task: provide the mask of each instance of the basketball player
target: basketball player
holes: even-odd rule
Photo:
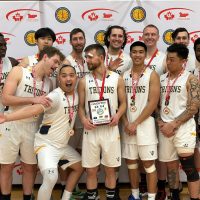
[[[167,48],[167,66],[168,72],[160,77],[161,88],[160,109],[160,120],[157,121],[160,129],[159,138],[159,161],[166,162],[168,170],[168,182],[171,192],[173,200],[179,200],[179,160],[181,161],[182,168],[185,172],[187,177],[190,199],[195,200],[199,199],[199,175],[195,167],[194,160],[194,152],[196,141],[196,127],[193,115],[197,112],[200,105],[200,95],[199,97],[200,89],[198,79],[184,68],[184,64],[187,59],[189,51],[185,45],[175,43]]]
[[[188,48],[190,39],[189,33],[186,28],[181,27],[179,28],[177,28],[172,34],[172,38],[174,43],[183,44],[187,46]],[[195,68],[195,58],[194,54],[190,53],[187,60],[184,64],[185,69],[190,72],[193,72]]]
[[[140,200],[139,191],[139,178],[138,159],[140,158],[144,166],[147,176],[148,200],[155,200],[156,193],[157,187],[157,174],[155,166],[155,161],[157,158],[157,144],[158,142],[156,133],[155,122],[154,117],[151,116],[155,110],[157,106],[159,100],[160,86],[159,81],[159,77],[157,73],[149,68],[145,64],[145,60],[147,52],[147,47],[143,42],[137,41],[130,46],[130,56],[132,59],[133,67],[124,73],[123,78],[125,82],[126,93],[128,105],[126,114],[123,118],[124,126],[124,132],[122,136],[122,157],[126,159],[132,191],[132,192],[128,199],[131,200]]]
[[[78,77],[79,79],[83,77],[84,75],[89,73],[89,71],[86,63],[83,57],[83,51],[85,47],[86,40],[85,38],[85,34],[83,30],[79,28],[74,28],[70,33],[70,43],[72,47],[72,52],[68,55],[63,63],[64,64],[68,64],[72,65],[75,69]],[[83,126],[77,114],[77,117],[75,121],[75,132],[74,136],[70,138],[69,143],[73,148],[77,149],[78,152],[81,153],[82,144]],[[75,189],[75,191],[73,191],[72,198],[79,198],[83,197],[84,193],[85,192],[81,192],[78,186],[78,184]],[[62,185],[66,182],[62,180],[65,176],[66,175],[61,172],[63,171],[60,171],[61,175],[61,183],[63,189],[66,186]]]
[[[0,140],[6,140],[8,143],[1,143],[0,150],[0,160],[2,173],[1,178],[2,199],[10,199],[11,192],[12,178],[12,172],[16,158],[17,158],[19,150],[21,159],[23,173],[22,182],[23,186],[24,200],[30,200],[35,177],[36,169],[36,160],[33,147],[34,133],[39,129],[40,116],[36,116],[30,118],[13,122],[6,123],[3,128],[2,133]],[[61,64],[59,63],[65,59],[64,55],[57,49],[53,47],[48,47],[39,52],[39,62],[34,66],[25,68],[18,66],[13,68],[7,77],[5,85],[3,91],[2,101],[4,105],[9,106],[9,110],[8,112],[12,111],[17,110],[25,105],[32,104],[37,104],[39,103],[48,106],[50,102],[49,98],[45,96],[51,89],[51,81],[48,77]]]
[[[56,89],[46,96],[51,100],[50,106],[47,107],[41,104],[37,104],[25,107],[15,112],[2,116],[1,119],[3,121],[10,121],[28,118],[33,117],[40,114],[44,112],[44,116],[38,132],[36,133],[34,145],[35,151],[37,154],[38,161],[38,165],[43,176],[43,182],[38,192],[37,200],[49,200],[51,195],[52,190],[57,181],[58,175],[58,170],[57,168],[58,164],[65,169],[69,166],[72,170],[71,175],[69,176],[67,181],[66,188],[63,195],[62,200],[69,200],[73,189],[75,185],[83,171],[83,169],[81,166],[81,160],[80,156],[71,146],[67,145],[68,141],[70,137],[73,132],[73,126],[78,107],[78,94],[74,91],[75,87],[77,78],[75,70],[72,66],[68,65],[63,65],[60,70],[59,75],[59,81],[60,87]]]
[[[199,173],[200,169],[200,157],[199,146],[200,130],[200,113],[198,109],[198,112],[195,117],[196,124],[197,136],[197,142],[195,150],[195,155],[194,153],[195,159],[195,165]],[[196,59],[195,63],[195,67],[194,74],[198,79],[199,81],[200,79],[200,39],[199,37],[196,41],[195,39],[194,46],[194,50]]]
[[[7,57],[6,55],[7,49],[7,44],[5,40],[4,35],[0,33],[0,72],[1,70],[0,77],[0,112],[4,112],[5,108],[2,103],[1,97],[3,88],[6,78],[7,77],[9,72],[11,71],[12,67],[16,66],[18,63],[19,62],[15,59],[11,57]],[[1,195],[1,192],[0,194]],[[1,197],[0,198],[1,200]]]
[[[145,64],[151,69],[156,71],[159,75],[163,74],[165,71],[165,64],[166,66],[165,59],[165,54],[159,50],[157,44],[159,40],[159,30],[156,25],[150,24],[143,29],[143,33],[142,38],[144,42],[147,47],[147,56],[145,60]],[[140,192],[142,196],[146,196],[147,194],[147,188],[146,175],[144,169],[141,168],[140,171],[143,173],[140,173],[140,181],[141,179],[139,186]],[[158,177],[159,179],[161,174],[162,176],[163,171],[167,171],[165,170],[159,170],[158,168]],[[165,172],[164,176],[164,180],[165,180],[166,174]],[[159,162],[159,166],[160,168],[160,164]]]
[[[118,126],[119,119],[125,111],[126,107],[126,99],[123,79],[116,73],[108,70],[105,65],[104,61],[106,54],[104,48],[98,44],[93,44],[86,47],[85,52],[86,62],[91,73],[82,78],[79,82],[78,88],[79,96],[79,116],[84,126],[84,130],[82,152],[82,165],[86,170],[87,175],[86,179],[87,191],[83,199],[98,199],[97,182],[97,173],[100,164],[104,165],[105,173],[105,183],[107,200],[115,199],[115,193],[116,181],[115,168],[121,166],[121,155],[120,140]],[[97,126],[90,120],[88,102],[92,100],[96,101],[100,100],[100,104],[102,99],[108,99],[107,101],[110,106],[111,114],[112,116],[109,124]],[[105,119],[108,119],[108,114],[105,114]]]
[[[132,64],[130,56],[123,51],[124,48],[127,42],[127,38],[125,29],[123,27],[116,25],[112,26],[108,26],[107,30],[104,35],[104,41],[107,48],[107,51],[105,60],[105,64],[110,70],[115,71],[119,74],[123,73],[124,72],[132,67]]]
[[[47,27],[46,27],[38,29],[35,33],[35,41],[38,48],[38,52],[37,53],[27,57],[23,58],[21,62],[20,61],[19,66],[27,67],[28,66],[32,66],[38,63],[38,58],[39,52],[45,48],[46,47],[51,47],[55,41],[56,40],[56,36],[53,30]],[[56,80],[57,70],[52,74],[50,76],[50,80],[51,78],[53,84],[53,88],[54,90],[57,86]]]

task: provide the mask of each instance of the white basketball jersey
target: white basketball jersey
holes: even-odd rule
[[[78,108],[78,95],[76,92],[74,100],[74,106],[73,103],[73,95],[68,96],[68,99],[70,103],[68,104],[68,102],[64,92],[63,91],[60,87],[57,88],[47,95],[52,100],[52,104],[50,108],[45,111],[41,126],[38,132],[35,137],[35,146],[39,146],[44,144],[46,143],[56,147],[59,148],[65,147],[70,137],[69,132],[73,127],[77,112]],[[73,118],[71,124],[69,122],[69,104],[73,111]]]
[[[82,67],[83,67],[83,66],[78,65],[76,61],[72,56],[70,53],[66,58],[75,69],[76,71],[76,75],[77,73],[78,78],[81,78],[85,76],[85,75],[90,73],[90,72],[85,61],[84,61],[84,71]]]
[[[170,112],[166,114],[164,111],[165,107],[166,107],[165,102],[167,87],[168,77],[168,73],[163,74],[160,78],[161,88],[160,94],[161,94],[160,100],[161,108],[160,112],[161,118],[164,122],[168,122],[172,121],[186,110],[187,105],[188,95],[186,85],[186,83],[190,74],[191,73],[186,70],[185,69],[181,76],[179,76],[179,77],[172,88],[171,88],[169,104],[167,107],[169,111]],[[174,80],[170,80],[169,86],[170,85],[171,86]]]
[[[0,89],[0,112],[3,112],[5,107],[2,105],[2,101],[1,98],[2,92],[5,82],[6,79],[8,75],[12,68],[12,65],[9,58],[7,57],[3,57],[5,58],[2,58],[3,65],[1,78]]]
[[[131,98],[133,95],[132,80],[131,69],[130,69],[124,73],[123,78],[125,82],[125,88],[127,99],[127,110],[126,115],[127,113],[127,118],[130,123],[135,121],[137,118],[142,112],[146,106],[148,102],[149,90],[149,86],[151,74],[153,72],[150,68],[146,68],[139,80],[138,85],[136,88],[135,104],[136,110],[133,111],[132,106],[132,100]],[[154,118],[150,117],[149,118],[137,126],[137,132],[135,136],[131,136],[131,138],[128,134],[124,133],[122,136],[123,138],[123,142],[129,144],[135,144],[142,145],[155,144],[157,143],[157,139],[156,135],[155,124]]]
[[[108,71],[108,74],[106,78],[105,79],[104,91],[103,96],[104,99],[109,99],[110,106],[111,110],[111,115],[115,114],[118,108],[118,97],[117,92],[118,80],[119,76],[117,73],[110,71]],[[99,96],[98,89],[96,86],[95,81],[95,80],[92,74],[89,74],[85,76],[86,83],[85,90],[85,103],[86,115],[89,116],[89,114],[88,101],[95,100],[99,100]],[[102,85],[102,81],[98,79],[96,79],[98,84],[98,87],[101,87]]]
[[[149,66],[149,68],[155,71],[160,75],[162,75],[163,74],[165,69],[164,68],[165,59],[166,55],[163,52],[159,51],[158,51],[156,55],[151,62]],[[145,59],[145,62],[146,66],[149,62],[151,58],[146,59],[148,58]]]
[[[28,56],[29,64],[29,66],[33,66],[37,64],[38,62],[38,58],[37,54],[33,54],[35,55]],[[54,90],[57,86],[56,79],[58,71],[56,70],[52,73],[54,74],[51,74],[49,78],[52,80],[52,85]]]
[[[129,55],[123,52],[120,56],[120,57],[123,61],[122,66],[118,67],[116,70],[117,73],[120,74],[124,73],[126,71],[132,67],[132,60]],[[107,65],[107,62],[109,64],[112,57],[112,61],[113,61],[118,58],[118,55],[111,55],[109,54],[105,57],[107,57],[105,60],[105,65]]]
[[[22,67],[21,66],[22,72],[22,77],[21,81],[18,86],[16,91],[15,96],[24,97],[34,97],[34,81],[32,73],[32,67],[30,66],[26,68]],[[48,94],[50,90],[50,79],[47,77],[46,76],[43,81],[38,81],[36,79],[35,94],[36,96],[40,96],[43,94]],[[38,121],[38,117],[33,117],[29,118],[21,120],[20,121],[30,122],[34,121]],[[28,105],[25,105],[21,106],[11,106],[8,108],[12,111],[17,110],[23,107],[27,106]],[[43,82],[44,80],[44,87],[42,91],[42,88]]]
[[[189,53],[188,58],[185,68],[186,70],[193,73],[195,69],[195,61],[196,59],[194,54],[190,54]]]

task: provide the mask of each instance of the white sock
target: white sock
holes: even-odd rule
[[[69,200],[72,194],[73,193],[66,190],[65,189],[62,197],[62,200]]]
[[[156,194],[157,193],[148,193],[148,200],[155,200]]]
[[[135,197],[133,198],[139,199],[139,188],[137,189],[131,189],[132,193],[132,195]]]

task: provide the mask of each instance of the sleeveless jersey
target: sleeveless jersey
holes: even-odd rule
[[[160,51],[158,51],[156,55],[153,59],[149,66],[149,68],[155,71],[160,75],[162,75],[163,74],[165,69],[164,68],[164,63],[166,55],[162,52]],[[151,58],[146,59],[148,58],[145,59],[145,64],[147,65]]]
[[[35,137],[35,146],[39,146],[45,144],[45,143],[49,144],[58,148],[61,148],[66,146],[70,137],[69,133],[67,132],[73,128],[73,127],[77,112],[78,108],[78,95],[79,94],[75,93],[74,105],[72,109],[73,109],[73,117],[71,125],[69,122],[69,105],[66,97],[64,91],[59,87],[50,93],[49,92],[48,97],[52,100],[52,104],[51,107],[46,110],[39,130]],[[73,104],[73,95],[69,95],[68,97],[71,107]]]
[[[126,111],[127,118],[130,123],[135,121],[137,118],[142,112],[146,106],[148,102],[149,90],[149,86],[151,74],[153,72],[150,68],[146,68],[139,80],[138,85],[136,89],[135,105],[137,109],[135,112],[131,111],[131,104],[132,100],[131,98],[133,95],[132,84],[132,80],[131,69],[130,69],[124,73],[123,78],[125,82],[125,88],[127,99],[127,113]],[[155,123],[154,118],[150,117],[148,118],[143,122],[137,126],[137,132],[135,136],[131,136],[131,137],[126,133],[122,134],[123,139],[122,141],[127,144],[136,144],[141,145],[156,144],[157,140],[155,128]],[[147,127],[147,123],[149,127],[147,129],[143,127]]]
[[[22,72],[22,77],[21,81],[18,86],[16,91],[15,96],[24,97],[34,97],[34,80],[32,74],[32,67],[30,66],[26,68],[22,67],[21,66]],[[36,87],[35,92],[36,96],[40,96],[43,94],[48,94],[50,90],[50,79],[47,77],[45,77],[43,81],[44,81],[44,86],[43,91],[41,91],[42,87],[42,81],[37,81],[36,79]],[[19,121],[22,121],[27,122],[31,122],[38,121],[38,118],[40,117],[33,117],[25,119]],[[22,106],[11,106],[10,105],[9,110],[14,111],[26,106],[28,105],[24,105]]]
[[[33,66],[37,64],[38,62],[37,56],[35,53],[34,55],[28,56],[29,64],[29,66]],[[49,78],[52,80],[53,89],[55,89],[57,85],[56,83],[56,79],[58,71],[56,70],[52,73],[54,74],[51,74]]]
[[[12,68],[12,65],[9,58],[7,57],[5,57],[3,58],[2,59],[3,64],[2,73],[0,87],[0,112],[3,112],[5,107],[2,105],[2,101],[1,98],[2,92],[5,82],[6,79],[8,75]]]
[[[66,58],[75,69],[76,71],[76,75],[77,73],[78,78],[81,78],[85,76],[85,75],[90,73],[90,72],[85,61],[84,62],[84,70],[83,70],[81,65],[80,68],[76,61],[72,56],[70,53]]]
[[[160,112],[161,118],[164,122],[168,122],[172,121],[182,113],[186,110],[187,103],[188,97],[187,92],[186,83],[190,74],[191,73],[186,70],[185,69],[181,76],[179,76],[179,77],[172,88],[171,88],[169,104],[167,107],[169,108],[170,112],[167,114],[163,111],[166,106],[165,104],[165,100],[167,87],[168,77],[168,73],[163,74],[160,78],[161,88],[161,92],[160,90],[161,95],[160,100],[161,108]],[[170,84],[171,86],[174,80],[170,80]]]
[[[122,65],[123,63],[123,65],[117,68],[116,71],[118,74],[122,74],[123,73],[132,67],[132,60],[129,55],[123,52],[120,56],[120,57],[123,61]],[[105,64],[106,66],[108,62],[109,63],[112,57],[112,61],[113,61],[118,58],[118,55],[112,55],[108,54],[108,60],[105,59]]]
[[[110,106],[111,110],[111,116],[115,114],[118,108],[118,96],[117,92],[118,80],[119,76],[117,73],[110,71],[108,71],[108,74],[106,78],[105,77],[104,93],[103,95],[104,99],[109,99]],[[85,87],[85,105],[86,115],[89,116],[89,114],[88,101],[95,100],[99,100],[99,95],[98,90],[96,86],[94,78],[92,74],[87,74],[85,77],[86,84]],[[102,81],[98,79],[96,79],[99,87],[101,87],[102,83]]]
[[[188,58],[185,68],[186,70],[193,73],[195,69],[195,61],[196,59],[194,54],[190,54],[189,53]]]

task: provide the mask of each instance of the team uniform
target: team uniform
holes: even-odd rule
[[[194,72],[195,68],[195,61],[196,59],[194,54],[189,54],[188,57],[187,61],[185,66],[184,66],[186,70],[192,73]]]
[[[88,168],[92,168],[98,166],[100,163],[108,167],[117,167],[121,165],[121,156],[120,139],[119,130],[117,125],[112,127],[106,125],[97,126],[94,130],[84,130],[83,140],[82,153],[82,166]],[[117,73],[110,71],[107,72],[109,73],[105,79],[104,91],[103,95],[104,99],[109,99],[110,106],[111,110],[111,115],[115,114],[118,108],[118,96],[117,91],[119,75]],[[88,101],[95,100],[99,100],[99,95],[97,87],[95,83],[95,80],[92,74],[88,74],[85,77],[86,86],[85,84],[85,104],[86,116],[90,117],[89,116],[89,112]],[[99,86],[102,85],[102,80],[96,79]],[[101,154],[101,159],[99,158]]]
[[[35,136],[34,148],[37,155],[38,161],[38,165],[41,171],[48,169],[52,169],[57,168],[58,163],[64,169],[69,166],[77,162],[81,161],[80,155],[70,146],[69,147],[68,142],[71,136],[70,136],[69,132],[73,127],[76,115],[78,108],[78,96],[76,92],[75,99],[73,107],[72,107],[74,115],[71,123],[69,123],[69,107],[67,99],[62,89],[59,87],[47,95],[52,101],[51,107],[46,108],[42,122],[41,126]],[[73,95],[69,95],[68,97],[71,106],[72,105],[73,99]]]
[[[34,144],[34,138],[39,126],[41,120],[41,116],[36,116],[29,118],[25,119],[11,122],[7,122],[3,124],[2,131],[2,135],[0,138],[0,140],[8,142],[1,143],[0,152],[0,163],[7,164],[14,163],[17,157],[20,149],[21,161],[28,164],[35,164],[37,163],[33,148]],[[26,97],[34,97],[34,90],[36,96],[40,96],[43,94],[48,94],[50,89],[50,79],[46,76],[43,81],[39,81],[35,80],[35,87],[34,84],[34,79],[32,73],[32,67],[25,68],[21,67],[22,71],[22,78],[18,86],[16,91],[15,96]],[[25,106],[10,106],[8,112],[12,112],[21,108]]]
[[[149,68],[155,71],[159,74],[159,76],[163,74],[164,72],[165,74],[165,62],[166,56],[163,52],[159,51],[156,54],[156,55],[151,62],[149,66]],[[146,59],[148,58],[145,59],[145,63],[146,65],[150,62],[151,58]]]
[[[188,150],[192,150],[195,148],[196,140],[196,127],[195,122],[193,118],[191,118],[177,129],[174,136],[168,138],[163,135],[161,131],[159,134],[159,160],[164,162],[175,161],[173,160],[178,160],[178,156],[177,152],[181,150],[181,152],[188,149]],[[164,74],[160,77],[161,87],[161,96],[160,100],[161,104],[160,113],[161,119],[165,122],[170,122],[172,121],[186,110],[187,102],[187,92],[186,83],[190,74],[191,73],[186,70],[185,69],[181,75],[180,75],[172,88],[171,88],[169,104],[168,106],[169,112],[166,112],[166,108],[165,101],[167,87],[168,77],[168,73]],[[171,86],[174,80],[170,80],[170,84]]]
[[[109,64],[111,60],[112,57],[112,61],[113,61],[119,57],[120,58],[123,60],[122,66],[118,67],[116,70],[117,73],[120,74],[124,73],[126,71],[132,67],[132,61],[129,55],[123,52],[121,53],[119,54],[121,55],[111,55],[108,53],[107,53],[105,61],[105,64],[106,66],[109,65]]]
[[[123,132],[122,137],[122,157],[127,159],[134,160],[138,159],[138,155],[141,160],[153,160],[157,159],[157,144],[158,142],[156,134],[155,122],[154,118],[151,116],[147,118],[147,119],[137,126],[136,135],[129,136],[127,133]],[[125,82],[125,87],[127,98],[127,111],[126,115],[129,122],[134,122],[141,113],[146,106],[148,101],[149,89],[149,85],[152,69],[146,68],[139,80],[136,90],[136,94],[135,101],[136,110],[131,106],[132,100],[131,98],[133,94],[132,89],[132,80],[131,69],[130,69],[124,73],[123,78]]]
[[[35,55],[28,56],[28,58],[29,64],[27,65],[32,66],[33,66],[37,64],[38,62],[38,54],[33,54]],[[50,75],[50,78],[52,82],[53,89],[55,89],[57,87],[57,83],[56,79],[58,71],[56,69],[53,73],[53,74]]]
[[[75,130],[76,134],[72,137],[70,139],[69,144],[75,148],[77,148],[81,149],[82,147],[82,140],[83,130],[83,126],[80,119],[78,115],[77,116],[77,117],[75,121]],[[75,69],[76,71],[76,75],[77,73],[78,78],[81,78],[85,76],[85,75],[90,73],[90,72],[85,61],[84,62],[84,69],[83,71],[82,66],[79,66],[76,61],[72,56],[70,53],[66,58]]]
[[[7,57],[3,57],[5,58],[2,58],[3,65],[2,68],[2,72],[0,86],[0,112],[3,112],[5,108],[2,104],[1,95],[2,97],[2,92],[4,85],[6,79],[8,75],[12,68],[12,65],[10,59]]]

